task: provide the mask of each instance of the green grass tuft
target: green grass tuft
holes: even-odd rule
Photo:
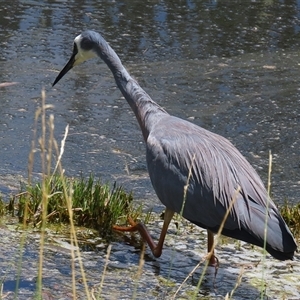
[[[282,216],[295,237],[296,238],[300,238],[300,203],[299,203],[295,205],[291,205],[287,202],[289,201],[285,201],[284,205],[280,207],[280,211]]]
[[[112,226],[119,222],[124,223],[129,215],[137,216],[141,212],[140,208],[134,209],[132,204],[133,198],[131,193],[126,193],[122,187],[118,187],[115,183],[112,188],[107,184],[102,184],[100,180],[95,180],[92,175],[87,179],[82,178],[78,179],[74,179],[58,176],[47,177],[44,182],[44,190],[41,183],[30,185],[21,185],[21,192],[12,199],[7,207],[11,215],[14,215],[16,209],[19,222],[27,225],[31,224],[37,227],[42,223],[43,216],[42,212],[43,210],[43,191],[46,191],[47,202],[46,223],[70,223],[70,218],[67,203],[66,195],[72,199],[72,212],[74,225],[81,226],[98,230],[101,237],[109,240],[113,233]],[[0,203],[0,213],[1,211],[1,201]]]

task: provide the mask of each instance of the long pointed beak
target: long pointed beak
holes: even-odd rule
[[[63,69],[62,70],[58,75],[55,80],[53,84],[52,83],[52,88],[67,72],[73,68],[75,61],[75,59],[76,53],[73,53],[70,59]]]

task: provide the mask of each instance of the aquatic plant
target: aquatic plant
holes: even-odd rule
[[[112,235],[112,226],[122,219],[122,222],[126,221],[127,215],[136,214],[137,210],[133,209],[132,202],[133,198],[131,193],[126,193],[122,187],[118,187],[115,182],[112,188],[107,184],[102,184],[100,180],[95,180],[92,174],[88,179],[82,177],[78,179],[58,176],[51,176],[46,178],[44,183],[46,191],[47,203],[46,210],[46,222],[51,223],[69,223],[70,217],[67,207],[67,202],[66,195],[70,195],[72,200],[72,208],[74,225],[87,227],[95,229],[99,231],[101,237],[108,238]],[[38,226],[41,224],[43,216],[42,212],[45,208],[42,201],[43,197],[43,192],[42,183],[37,183],[32,185],[22,185],[17,202],[15,205],[20,223],[31,224]],[[10,211],[13,215],[15,211]],[[63,190],[65,185],[66,191]]]

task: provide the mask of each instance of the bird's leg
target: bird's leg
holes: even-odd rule
[[[138,223],[134,222],[131,218],[129,218],[129,222],[131,226],[127,227],[113,226],[113,229],[119,231],[126,231],[130,232],[139,231],[142,237],[148,244],[152,252],[155,257],[160,257],[162,253],[162,250],[166,234],[171,220],[175,212],[166,208],[164,216],[164,221],[162,230],[157,245],[155,243],[149,233],[146,227],[143,223]]]
[[[213,250],[214,244],[214,236],[212,232],[208,230],[207,231],[208,240],[207,245],[208,255],[207,259],[209,260],[209,265],[212,266],[218,266],[218,260],[216,256],[214,254],[214,248]]]
[[[156,257],[160,257],[162,253],[162,250],[166,234],[171,220],[174,215],[174,211],[170,210],[171,209],[166,208],[164,215],[164,221],[163,226],[159,239],[157,246],[156,245],[155,249],[151,249],[154,256]]]

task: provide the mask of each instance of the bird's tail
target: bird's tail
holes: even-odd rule
[[[225,228],[222,230],[222,234],[237,239],[253,244],[266,249],[273,257],[279,260],[284,260],[293,259],[295,251],[297,250],[297,245],[293,236],[290,230],[281,216],[277,210],[272,208],[269,213],[269,216],[267,222],[267,226],[265,226],[265,215],[262,211],[252,214],[251,222],[248,221],[241,224],[241,229],[229,230]],[[266,235],[266,240],[264,243],[265,237]]]

